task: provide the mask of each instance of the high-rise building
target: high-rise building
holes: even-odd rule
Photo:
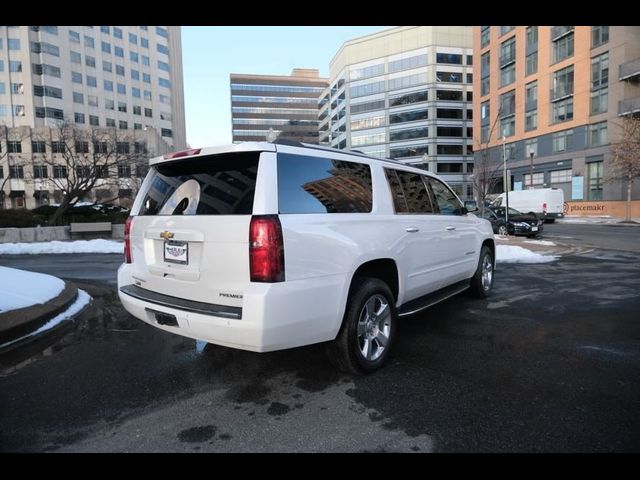
[[[469,178],[473,168],[472,145],[472,28],[463,26],[407,26],[393,28],[345,42],[330,63],[330,85],[323,94],[319,103],[320,143],[343,149],[356,149],[370,155],[387,158],[428,169],[442,176],[464,200],[473,194]]]
[[[620,200],[626,198],[625,187],[620,182],[608,181],[611,143],[619,140],[623,116],[640,113],[640,26],[481,26],[474,29],[474,57],[479,68],[474,80],[474,109],[475,155],[478,160],[481,156],[501,165],[505,160],[511,189],[557,187],[564,190],[565,200]],[[633,198],[640,198],[640,186],[636,185]],[[503,188],[501,180],[497,190]]]
[[[77,155],[106,154],[93,149],[104,149],[105,142],[90,140],[110,138],[118,144],[119,154],[134,153],[139,157],[162,154],[170,150],[186,148],[186,140],[180,27],[166,26],[1,26],[0,31],[0,208],[29,208],[59,201],[62,197],[61,180],[69,171],[60,142],[56,138],[61,122],[71,126],[77,141],[65,143]],[[100,178],[87,200],[99,201],[113,197],[117,190],[124,205],[130,203],[145,171],[132,165],[115,165],[100,172]],[[78,167],[77,176],[87,175],[83,168]]]
[[[306,69],[294,68],[290,76],[235,74],[230,75],[232,129],[233,142],[272,140],[276,138],[318,144],[318,126],[317,107],[320,94],[326,87],[327,79],[319,77],[319,71],[315,69]]]
[[[176,149],[186,148],[186,140],[180,27],[172,26],[2,26],[0,30],[0,124],[9,127],[29,126],[35,128],[53,125],[60,120],[67,120],[81,127],[111,127],[121,129],[156,129],[166,143]]]

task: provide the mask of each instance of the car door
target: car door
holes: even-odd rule
[[[438,233],[429,219],[433,217],[436,208],[430,193],[420,174],[399,169],[385,168],[385,172],[391,191],[397,220],[393,228],[398,228],[398,259],[399,269],[405,285],[403,303],[434,291],[441,287],[442,280],[442,271],[446,263],[446,247],[442,242]]]
[[[471,277],[475,271],[477,266],[480,246],[477,241],[477,234],[476,217],[468,213],[456,195],[445,183],[434,177],[426,177],[439,213],[431,218],[437,232],[437,241],[446,246],[443,253],[445,260],[445,266],[443,270],[444,284],[448,285]]]

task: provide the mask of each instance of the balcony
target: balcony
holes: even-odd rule
[[[620,65],[619,68],[619,80],[629,80],[636,81],[640,79],[640,58],[632,60]]]
[[[502,68],[510,64],[515,62],[515,51],[514,51],[507,53],[500,56],[500,68]]]
[[[574,86],[572,82],[571,84],[562,84],[555,87],[550,90],[550,95],[551,101],[556,101],[573,95]]]
[[[624,99],[618,102],[618,116],[628,116],[626,115],[637,116],[640,112],[640,97],[636,97],[634,98]]]
[[[551,37],[552,41],[555,41],[561,37],[571,32],[575,29],[575,26],[554,26],[551,30]]]

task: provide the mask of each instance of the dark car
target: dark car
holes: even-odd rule
[[[509,207],[508,222],[506,226],[505,217],[505,207],[485,207],[481,218],[489,220],[492,225],[494,233],[503,235],[507,234],[514,235],[525,235],[531,237],[539,235],[543,230],[543,220],[539,219],[534,213],[524,213]]]

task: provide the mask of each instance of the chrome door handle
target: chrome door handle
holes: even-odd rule
[[[452,231],[456,229],[456,227],[452,226],[447,226],[446,229],[448,231]]]
[[[415,227],[408,227],[407,229],[406,227],[406,232],[410,233],[414,233],[419,232],[419,228]]]

